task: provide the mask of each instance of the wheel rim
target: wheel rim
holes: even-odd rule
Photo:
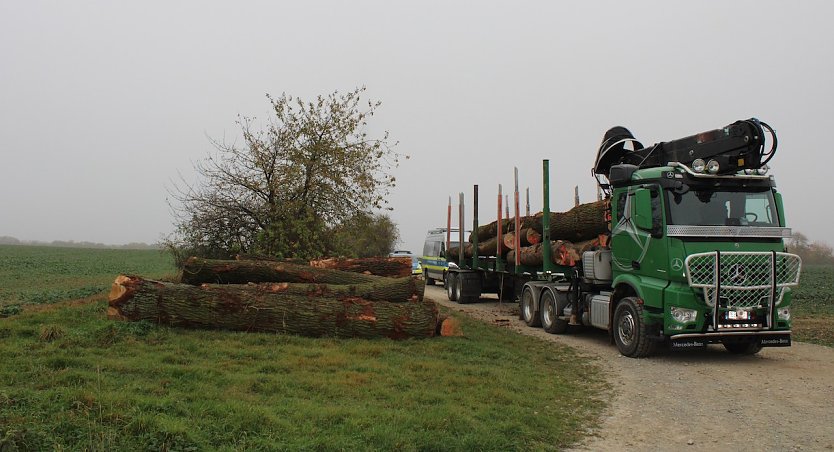
[[[552,304],[548,298],[543,304],[543,315],[542,322],[545,327],[549,327],[552,323],[555,317],[554,313],[553,302]]]
[[[524,297],[523,309],[525,320],[529,320],[532,319],[533,313],[532,301],[532,297],[528,292],[528,296]]]
[[[631,312],[625,312],[620,318],[618,322],[618,336],[621,343],[626,346],[631,345],[635,338],[635,319]]]

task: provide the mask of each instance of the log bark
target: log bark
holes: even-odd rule
[[[258,261],[215,260],[192,257],[186,261],[183,269],[181,281],[187,284],[197,285],[205,283],[236,284],[267,282],[342,284],[362,284],[376,281],[379,277],[370,275],[326,269],[316,268],[306,265],[300,265],[287,262]]]
[[[367,274],[388,277],[404,277],[412,275],[412,259],[409,255],[402,257],[381,257],[359,258],[335,258],[315,260],[309,262],[310,266],[317,268],[331,269],[350,272]]]
[[[477,231],[478,241],[482,242],[497,236],[498,228],[498,221],[493,222],[479,227]],[[513,218],[502,220],[502,235],[515,230],[515,219]],[[532,227],[536,220],[535,216],[526,216],[520,218],[521,229]],[[468,241],[472,244],[475,231],[470,234]]]
[[[446,260],[450,262],[459,262],[459,247],[452,247],[447,250],[445,256]],[[471,258],[473,245],[470,243],[464,243],[464,258]]]
[[[358,296],[344,295],[296,294],[284,289],[272,290],[274,285],[210,285],[196,286],[147,280],[133,276],[120,275],[113,284],[109,299],[108,318],[135,321],[143,320],[179,327],[293,334],[314,337],[373,338],[384,337],[394,339],[433,337],[438,327],[438,312],[434,301],[396,303],[384,301],[372,301]]]
[[[596,239],[575,243],[559,240],[550,242],[551,250],[551,262],[557,265],[568,266],[575,266],[581,259],[582,253],[592,249],[600,244],[599,238]],[[543,250],[544,244],[540,243],[527,247],[523,247],[520,252],[520,261],[521,265],[530,266],[539,266],[543,264]],[[508,262],[514,262],[516,250],[511,250],[507,257]]]
[[[505,246],[504,242],[498,243],[497,237],[493,237],[483,242],[479,242],[478,246],[478,250],[479,256],[502,256],[506,254],[511,248]]]
[[[310,263],[304,259],[296,258],[278,258],[276,257],[258,254],[237,254],[234,259],[239,261],[244,260],[262,261],[279,262],[288,263],[302,265],[307,265]]]
[[[529,246],[541,242],[541,234],[532,228],[526,228],[519,231],[520,242],[522,247]],[[515,245],[514,241],[515,239],[515,232],[509,232],[502,236],[505,247],[509,250],[514,249]]]
[[[551,240],[564,240],[576,242],[591,240],[602,234],[607,233],[609,228],[609,205],[607,200],[581,204],[566,212],[550,213],[550,234]],[[538,213],[532,227],[539,233],[543,233],[542,218],[543,214]]]
[[[421,280],[409,276],[398,278],[382,278],[372,283],[344,285],[322,284],[287,283],[271,283],[249,284],[249,287],[257,288],[265,292],[282,293],[293,295],[301,295],[309,297],[357,297],[372,301],[406,302],[423,300],[425,285]]]

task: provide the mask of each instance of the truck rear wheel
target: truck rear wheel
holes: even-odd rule
[[[647,338],[647,326],[643,317],[643,309],[642,305],[638,304],[636,297],[626,297],[621,300],[614,313],[614,319],[613,326],[615,342],[620,353],[625,356],[635,358],[646,357],[653,353],[657,344]]]
[[[522,294],[520,309],[521,317],[529,327],[537,327],[541,326],[541,320],[539,315],[537,315],[536,308],[536,302],[533,290],[528,287],[525,287]]]
[[[446,274],[444,284],[447,292],[447,296],[450,301],[457,301],[458,296],[456,280],[457,280],[457,275],[451,272]]]
[[[743,355],[753,355],[759,352],[762,348],[759,342],[754,340],[755,341],[741,342],[724,342],[722,343],[725,348],[728,352],[732,354]]]
[[[568,322],[558,317],[558,306],[556,298],[551,290],[545,290],[541,297],[541,307],[540,316],[543,329],[547,332],[553,334],[564,334],[567,330],[568,326]]]

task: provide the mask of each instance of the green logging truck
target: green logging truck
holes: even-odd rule
[[[464,247],[450,248],[451,234],[447,233],[447,259],[456,261],[446,272],[445,283],[449,299],[463,303],[477,300],[483,292],[491,291],[520,302],[520,316],[529,326],[540,326],[554,335],[566,333],[571,325],[586,325],[606,330],[622,355],[633,357],[649,356],[660,344],[678,348],[704,347],[709,343],[721,343],[731,354],[756,354],[762,347],[791,345],[791,288],[798,284],[802,260],[796,255],[787,253],[784,240],[792,235],[786,224],[782,200],[767,164],[775,155],[777,140],[772,127],[752,118],[689,137],[643,147],[626,128],[615,127],[606,132],[593,169],[605,201],[605,236],[570,265],[553,257],[554,248],[543,245],[541,265],[523,265],[520,240],[509,259],[500,250],[501,234],[522,230],[518,204],[518,179],[516,175],[514,220],[501,219],[501,194],[498,198],[498,227],[499,245],[495,253],[464,252]],[[551,231],[549,203],[549,162],[543,161],[543,209],[539,219],[543,244],[552,243]],[[470,250],[478,250],[478,189],[475,185],[473,233],[469,238]],[[463,194],[460,195],[460,225],[464,224]],[[457,242],[465,243],[462,231]]]

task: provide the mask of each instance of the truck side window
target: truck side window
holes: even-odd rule
[[[658,238],[662,237],[662,227],[663,223],[662,218],[663,218],[660,195],[660,191],[658,187],[651,187],[650,191],[651,197],[652,221],[652,236]]]
[[[626,196],[627,196],[626,192],[621,192],[617,198],[617,206],[615,216],[615,221],[618,222],[622,219],[624,215],[625,205]]]

